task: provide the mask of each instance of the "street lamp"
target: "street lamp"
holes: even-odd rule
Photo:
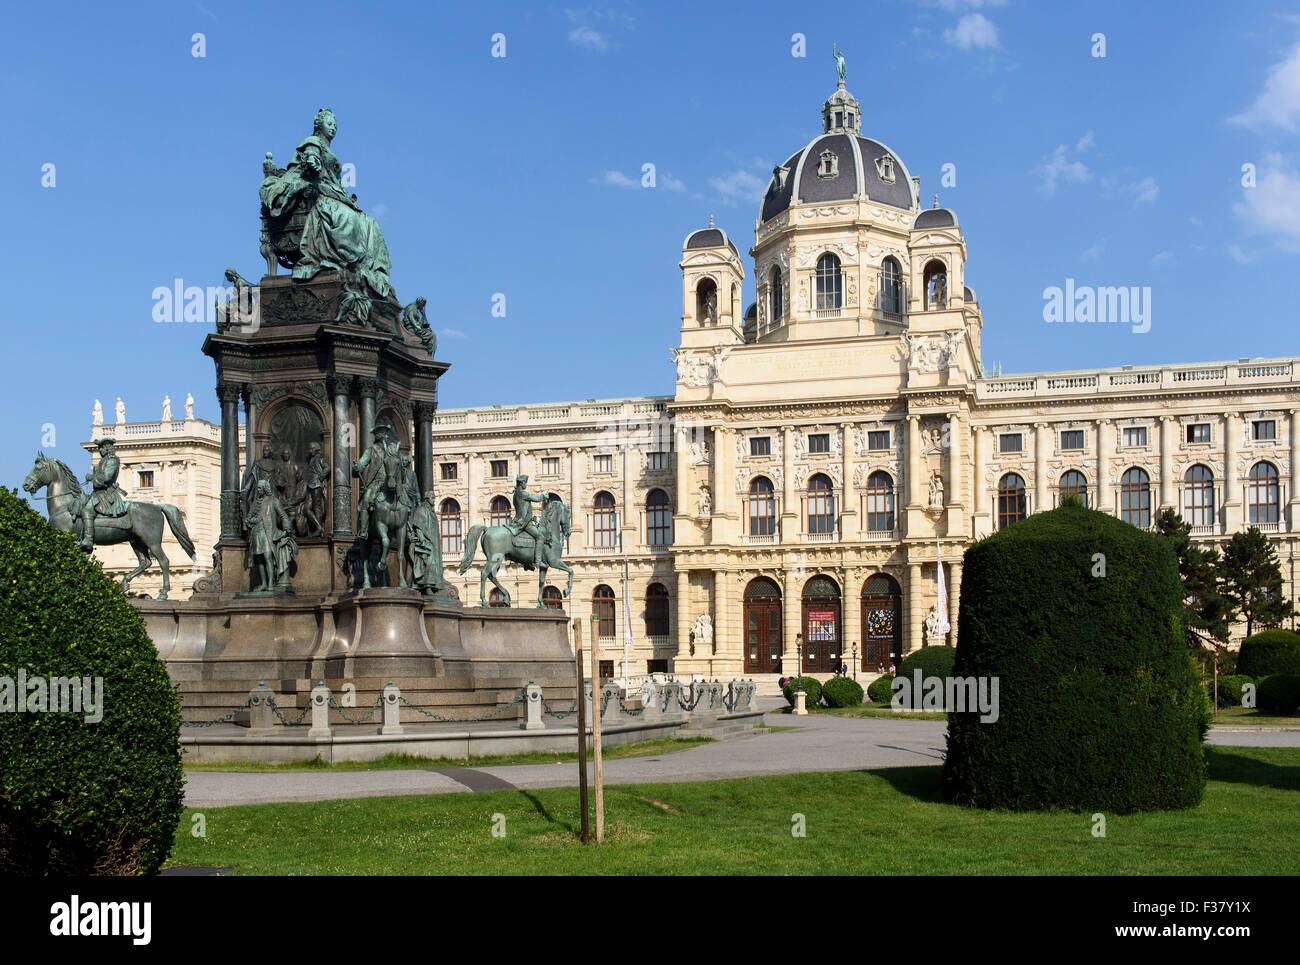
[[[802,633],[796,633],[796,661],[797,687],[796,692],[799,693],[803,692],[802,683],[802,655],[801,651]]]
[[[856,641],[852,642],[853,666],[853,671],[854,679],[856,682],[856,677],[858,666],[857,650],[858,646]]]

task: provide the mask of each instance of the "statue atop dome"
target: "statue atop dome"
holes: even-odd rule
[[[838,51],[837,45],[833,43],[833,50],[837,73],[839,86],[844,88],[847,69],[845,59],[842,52]]]

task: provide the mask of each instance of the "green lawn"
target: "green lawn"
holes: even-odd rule
[[[1254,725],[1263,726],[1285,726],[1300,727],[1300,716],[1295,715],[1287,716],[1270,715],[1256,708],[1231,707],[1218,709],[1214,714],[1212,723],[1227,726]]]
[[[1107,817],[1107,837],[1095,838],[1090,814],[988,812],[943,804],[938,800],[938,767],[794,775],[710,782],[609,787],[606,791],[607,843],[600,847],[577,842],[577,791],[573,788],[360,799],[205,809],[206,838],[191,837],[191,810],[182,819],[170,864],[225,866],[240,874],[1165,874],[1211,875],[1300,873],[1300,748],[1207,748],[1211,779],[1203,804],[1194,810]],[[804,815],[807,836],[797,839],[791,832],[794,814]],[[492,836],[494,814],[504,815],[505,837]]]
[[[822,706],[808,707],[809,713],[834,716],[857,718],[885,718],[911,720],[947,720],[947,714],[943,712],[925,711],[895,710],[890,705],[864,702],[855,707],[831,708]],[[791,709],[786,709],[784,713],[791,713]]]
[[[318,757],[310,762],[274,763],[251,761],[187,761],[184,766],[189,771],[240,772],[359,771],[499,766],[504,765],[559,763],[577,761],[577,750],[570,752],[535,752],[466,758],[432,758],[401,754],[390,754],[371,761],[326,762]],[[626,744],[605,748],[602,755],[603,760],[662,755],[714,742],[712,737],[667,738]],[[590,747],[587,752],[588,761],[594,757]]]

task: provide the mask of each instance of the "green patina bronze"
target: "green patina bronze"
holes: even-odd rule
[[[298,546],[293,534],[293,523],[268,479],[262,479],[257,482],[252,503],[246,519],[248,550],[245,556],[245,565],[250,571],[250,591],[254,593],[284,595],[292,592],[290,578],[291,566],[298,553]]]
[[[346,556],[345,565],[353,576],[354,588],[361,589],[388,585],[386,562],[390,547],[395,548],[398,556],[398,585],[405,588],[411,585],[405,548],[408,521],[420,498],[419,487],[409,459],[403,456],[391,422],[381,417],[371,430],[372,443],[352,466],[351,473],[362,481],[357,510],[357,542]]]
[[[443,576],[440,523],[435,503],[437,498],[431,488],[424,496],[412,512],[407,525],[407,542],[411,565],[411,584],[426,596],[431,597],[448,588]]]
[[[424,297],[418,297],[415,301],[404,308],[401,315],[401,322],[405,329],[420,338],[422,344],[432,358],[436,351],[437,342],[436,335],[428,323],[425,308],[427,301]]]
[[[496,575],[506,559],[521,564],[525,570],[538,569],[538,591],[536,608],[544,608],[544,591],[548,568],[559,568],[568,574],[568,585],[562,594],[567,598],[572,588],[573,570],[561,558],[564,542],[571,532],[571,512],[556,493],[549,492],[541,496],[526,493],[527,476],[518,476],[514,498],[515,516],[507,525],[486,527],[480,524],[472,526],[467,535],[459,572],[467,573],[481,544],[485,560],[480,573],[480,605],[487,606],[486,582],[489,578],[503,596],[506,607],[511,605],[510,594]],[[535,518],[531,506],[532,502],[543,502],[544,508],[540,520]]]
[[[46,486],[47,517],[55,528],[72,533],[86,551],[94,546],[128,542],[137,557],[138,567],[122,577],[121,587],[127,593],[131,579],[146,571],[152,560],[157,560],[162,571],[162,585],[158,599],[166,600],[170,585],[169,561],[162,549],[164,520],[184,551],[194,560],[195,551],[179,509],[173,505],[127,501],[116,483],[119,467],[113,440],[106,438],[95,441],[102,457],[95,469],[85,480],[93,486],[90,496],[84,493],[73,472],[63,463],[38,452],[34,466],[22,483],[24,491],[34,494]]]

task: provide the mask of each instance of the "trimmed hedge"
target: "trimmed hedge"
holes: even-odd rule
[[[1218,676],[1218,707],[1225,708],[1242,706],[1244,685],[1256,683],[1253,679],[1245,675],[1233,674]]]
[[[1284,629],[1269,629],[1252,635],[1242,642],[1235,672],[1258,679],[1273,674],[1300,674],[1300,634]]]
[[[932,677],[944,679],[951,677],[954,671],[956,648],[944,645],[922,647],[905,656],[899,667],[898,676],[908,682],[914,704],[919,707],[923,691],[916,687],[915,671],[920,669],[923,688],[926,680]],[[901,705],[908,710],[905,703]]]
[[[81,551],[70,535],[56,531],[13,492],[0,487],[0,677],[15,680],[23,669],[30,685],[34,677],[103,678],[101,720],[86,722],[95,712],[0,712],[0,873],[7,875],[154,874],[169,853],[183,806],[183,774],[179,745],[180,701],[140,617],[99,564]]]
[[[1260,710],[1279,715],[1292,715],[1300,705],[1300,675],[1281,673],[1268,676],[1259,682],[1257,694],[1257,705]]]
[[[867,694],[872,703],[883,704],[891,704],[893,695],[892,684],[895,676],[887,673],[880,676],[867,687]]]
[[[822,690],[822,686],[816,678],[806,676],[801,678],[792,678],[787,682],[782,691],[785,698],[793,708],[795,701],[795,694],[798,681],[802,678],[802,688],[806,695],[805,706],[815,706],[819,703]]]
[[[827,707],[855,707],[861,704],[864,694],[863,687],[850,677],[832,677],[822,686],[821,695]]]
[[[1000,714],[994,723],[980,723],[977,713],[950,714],[942,786],[946,800],[980,807],[1016,810],[1057,809],[1115,814],[1196,806],[1202,798],[1206,782],[1202,737],[1208,722],[1208,699],[1187,652],[1180,620],[1183,595],[1175,555],[1167,540],[1100,512],[1077,506],[1065,506],[1029,517],[973,545],[965,554],[954,675],[998,678]]]

